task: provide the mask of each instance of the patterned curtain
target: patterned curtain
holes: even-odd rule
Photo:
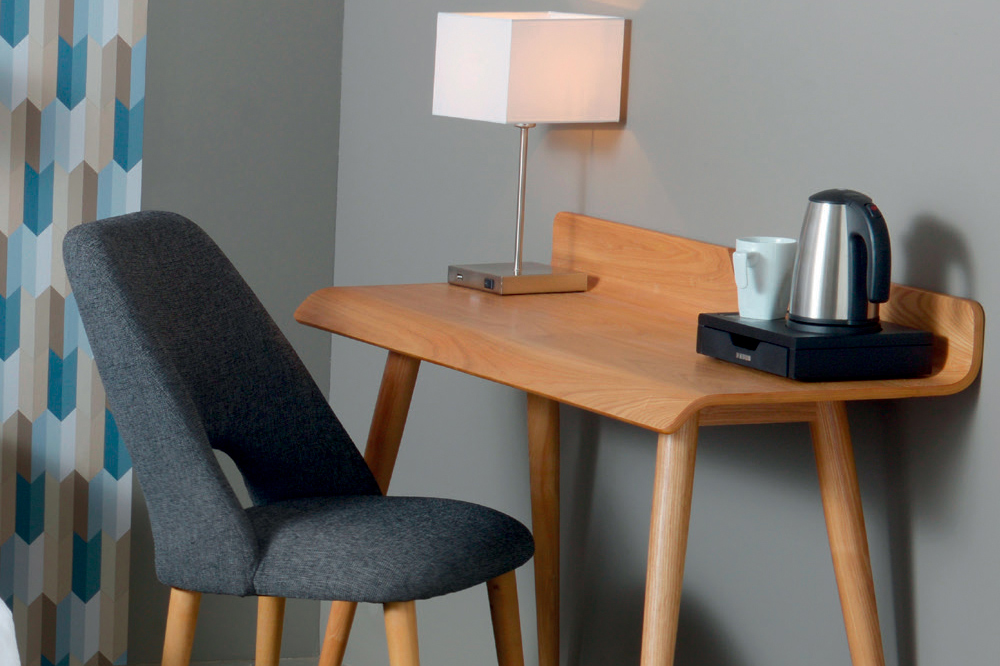
[[[126,660],[132,466],[105,405],[105,397],[62,265],[61,246],[66,230],[78,224],[139,209],[145,65],[146,0],[0,0],[0,262],[0,356],[0,597],[13,611],[23,665],[124,664]]]

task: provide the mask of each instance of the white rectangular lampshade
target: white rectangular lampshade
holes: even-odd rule
[[[625,25],[624,18],[551,12],[504,12],[500,13],[438,13],[433,104],[433,114],[502,123],[585,123],[616,122],[620,119]]]

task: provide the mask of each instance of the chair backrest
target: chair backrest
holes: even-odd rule
[[[80,225],[67,233],[63,247],[66,269],[113,414],[147,500],[154,537],[158,577],[167,584],[208,592],[247,594],[257,553],[255,536],[211,449],[225,451],[239,467],[255,505],[301,497],[379,493],[378,487],[365,462],[302,363],[254,294],[216,244],[195,223],[173,213],[142,212]],[[214,576],[219,580],[219,589],[204,589],[203,581]]]

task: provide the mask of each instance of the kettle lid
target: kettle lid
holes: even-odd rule
[[[873,203],[873,200],[868,196],[860,192],[844,189],[829,189],[815,193],[809,197],[809,201],[819,203],[826,203],[844,205],[848,205],[854,203],[864,206],[866,204]]]

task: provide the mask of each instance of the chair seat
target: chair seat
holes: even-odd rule
[[[503,513],[475,504],[449,499],[373,495],[300,499],[250,508],[247,513],[258,538],[260,558],[253,584],[258,595],[380,603],[424,599],[465,589],[515,569],[533,556],[533,537],[524,525]]]

